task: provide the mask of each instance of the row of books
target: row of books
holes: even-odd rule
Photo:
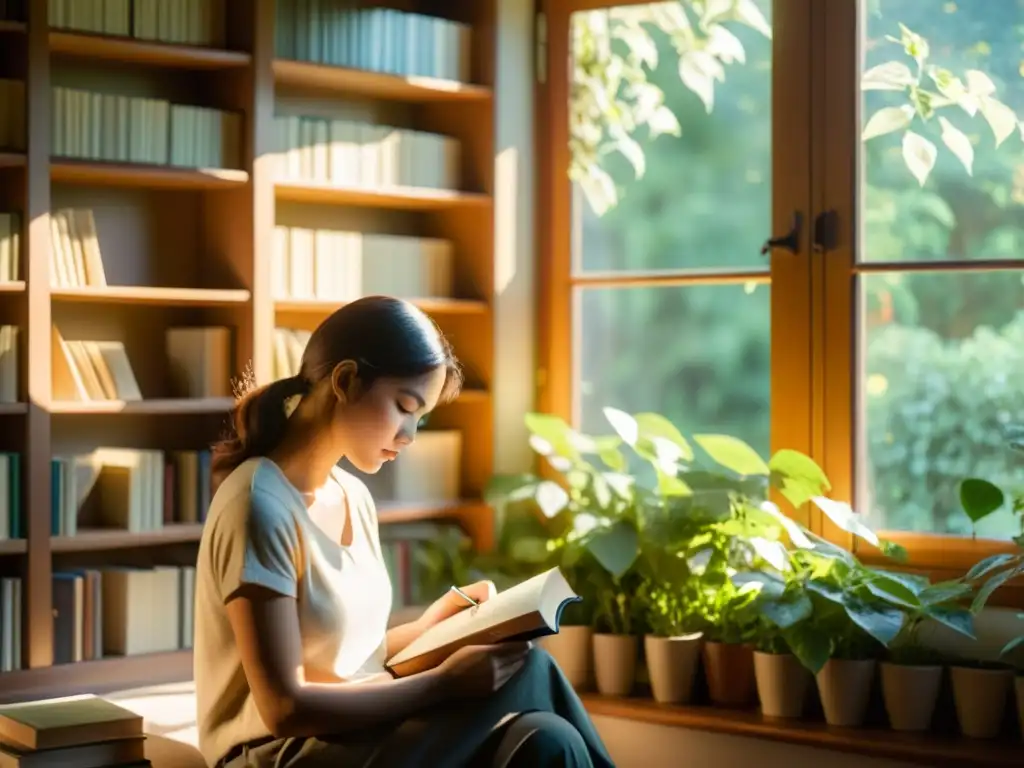
[[[23,598],[22,579],[14,577],[0,577],[0,673],[22,669],[22,632],[23,612],[22,608]]]
[[[0,403],[15,403],[19,401],[18,392],[18,355],[20,332],[19,327],[14,325],[1,325],[0,330]]]
[[[0,20],[24,22],[26,20],[27,0],[0,0]]]
[[[124,344],[116,340],[65,340],[55,324],[52,341],[52,395],[55,400],[80,402],[103,401],[139,401],[143,398]],[[232,332],[228,327],[178,327],[165,330],[166,351],[169,368],[168,379],[171,396],[185,398],[230,397]]]
[[[211,497],[210,451],[183,450],[167,451],[120,448],[99,448],[89,453],[55,457],[52,461],[51,534],[57,536],[75,536],[81,531],[103,529],[136,533],[158,531],[169,525],[203,523]]]
[[[0,79],[0,150],[25,151],[26,145],[25,85],[23,81],[8,79]]]
[[[277,0],[275,47],[277,57],[408,76],[418,76],[469,82],[471,58],[471,27],[455,21],[386,8],[355,8],[352,0]]]
[[[215,45],[222,22],[214,12],[221,5],[213,0],[49,0],[49,21],[51,27],[56,28],[118,36],[131,36],[139,39],[206,46]]]
[[[25,523],[22,512],[22,480],[21,465],[22,457],[20,453],[12,452],[0,453],[0,541],[4,540],[25,538],[26,534]]]
[[[461,176],[461,145],[456,139],[442,135],[351,120],[288,115],[277,115],[274,124],[274,172],[276,178],[319,181],[348,186],[406,186],[442,189],[459,189]]]
[[[240,168],[242,163],[241,148],[241,114],[198,106],[173,104],[165,100],[58,87],[52,88],[53,118],[52,153],[60,157],[198,168]]]
[[[64,664],[110,657],[173,651],[192,647],[194,631],[195,566],[158,566],[151,568],[108,568],[53,573],[52,597],[54,621],[54,664]]]
[[[51,238],[50,281],[52,287],[63,287],[106,286],[106,279],[94,216],[90,209],[63,209],[51,212],[50,219]]]
[[[403,298],[445,298],[452,296],[453,251],[451,242],[440,239],[278,226],[274,229],[274,247],[272,253],[272,290],[276,299],[311,299],[349,301],[367,295],[389,294]]]
[[[11,212],[0,212],[0,283],[13,282],[20,279],[21,269],[21,230],[22,220],[20,214]]]

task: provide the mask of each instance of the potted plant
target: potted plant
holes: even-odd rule
[[[1010,691],[1014,683],[1013,669],[1000,658],[995,660],[962,659],[951,665],[950,671],[958,722],[964,735],[974,738],[994,738],[1001,731]],[[1014,553],[1001,553],[984,559],[971,568],[963,579],[975,589],[970,611],[975,615],[983,609],[994,592],[1008,581],[1024,574],[1024,558],[1019,550]],[[1004,506],[1007,497],[1000,488],[986,480],[978,478],[966,478],[960,485],[961,506],[974,525]],[[1014,541],[1020,546],[1023,539],[1019,536]]]
[[[693,630],[697,627],[696,589],[687,579],[668,578],[672,572],[663,571],[657,581],[645,581],[643,593],[645,621],[648,631],[644,638],[644,654],[653,697],[659,703],[686,704],[691,702],[694,682],[703,643],[703,632]],[[684,566],[675,572],[687,572]]]
[[[1016,705],[1021,735],[1024,739],[1024,667],[1019,663],[1014,663],[1015,676],[1014,683]],[[1000,654],[1001,658],[1018,659],[1022,648],[1024,648],[1024,631],[1012,639],[1003,647]],[[1024,613],[1017,614],[1017,620],[1024,620]]]
[[[925,731],[930,728],[940,690],[944,668],[943,655],[921,643],[920,630],[926,620],[935,621],[968,638],[974,639],[973,614],[958,603],[971,596],[971,586],[959,579],[930,585],[927,578],[901,573],[879,573],[873,583],[875,595],[901,609],[905,615],[903,627],[890,645],[885,659],[881,665],[881,680],[884,703],[891,727],[898,731]]]

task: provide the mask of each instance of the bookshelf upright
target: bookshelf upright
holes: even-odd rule
[[[435,497],[378,500],[382,524],[437,520],[456,521],[483,548],[491,540],[491,513],[479,499],[492,469],[493,140],[494,1],[396,2],[385,9],[321,0],[277,6],[273,0],[108,1],[97,18],[70,9],[72,0],[27,0],[0,21],[0,82],[22,83],[0,91],[0,244],[0,312],[0,701],[189,678],[190,572],[201,530],[208,461],[205,449],[221,430],[232,396],[226,380],[251,367],[261,383],[288,372],[289,350],[333,308],[364,293],[388,291],[418,302],[450,337],[467,370],[464,396],[435,413],[426,437],[458,455],[450,490]],[[100,621],[114,604],[121,619]],[[131,623],[155,627],[145,633],[124,628]],[[161,606],[141,620],[142,605]]]

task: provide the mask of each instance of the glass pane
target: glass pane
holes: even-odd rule
[[[861,190],[862,245],[858,258],[868,262],[885,262],[1020,258],[1024,250],[1024,172],[1020,131],[1016,115],[1024,114],[1024,82],[1022,66],[1024,3],[1019,0],[865,0],[864,70],[861,81],[863,96],[863,186]]]
[[[745,0],[739,3],[702,3],[686,0],[619,7],[574,13],[570,27],[573,60],[570,117],[571,178],[574,182],[574,267],[577,271],[768,268],[759,248],[770,234],[771,192],[771,0]]]
[[[867,488],[867,512],[882,529],[969,535],[971,527],[958,502],[958,484],[966,476],[980,476],[1011,490],[1020,483],[1022,461],[1009,447],[1008,429],[1024,423],[1024,272],[977,272],[973,273],[907,273],[868,275],[861,279],[863,318],[862,439],[867,465],[861,476]],[[1007,538],[1020,532],[1020,522],[1005,509],[980,524],[978,534],[992,538]]]
[[[583,430],[603,434],[609,430],[601,409],[609,405],[629,412],[658,411],[687,433],[709,431],[725,433],[743,439],[765,456],[769,452],[770,400],[770,294],[768,285],[727,285],[585,289],[577,295],[578,344],[576,369],[581,379],[576,383]]]

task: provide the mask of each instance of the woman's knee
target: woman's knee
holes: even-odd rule
[[[592,765],[586,744],[580,733],[571,723],[559,716],[548,712],[533,712],[521,715],[509,725],[499,747],[494,768],[588,768]]]

